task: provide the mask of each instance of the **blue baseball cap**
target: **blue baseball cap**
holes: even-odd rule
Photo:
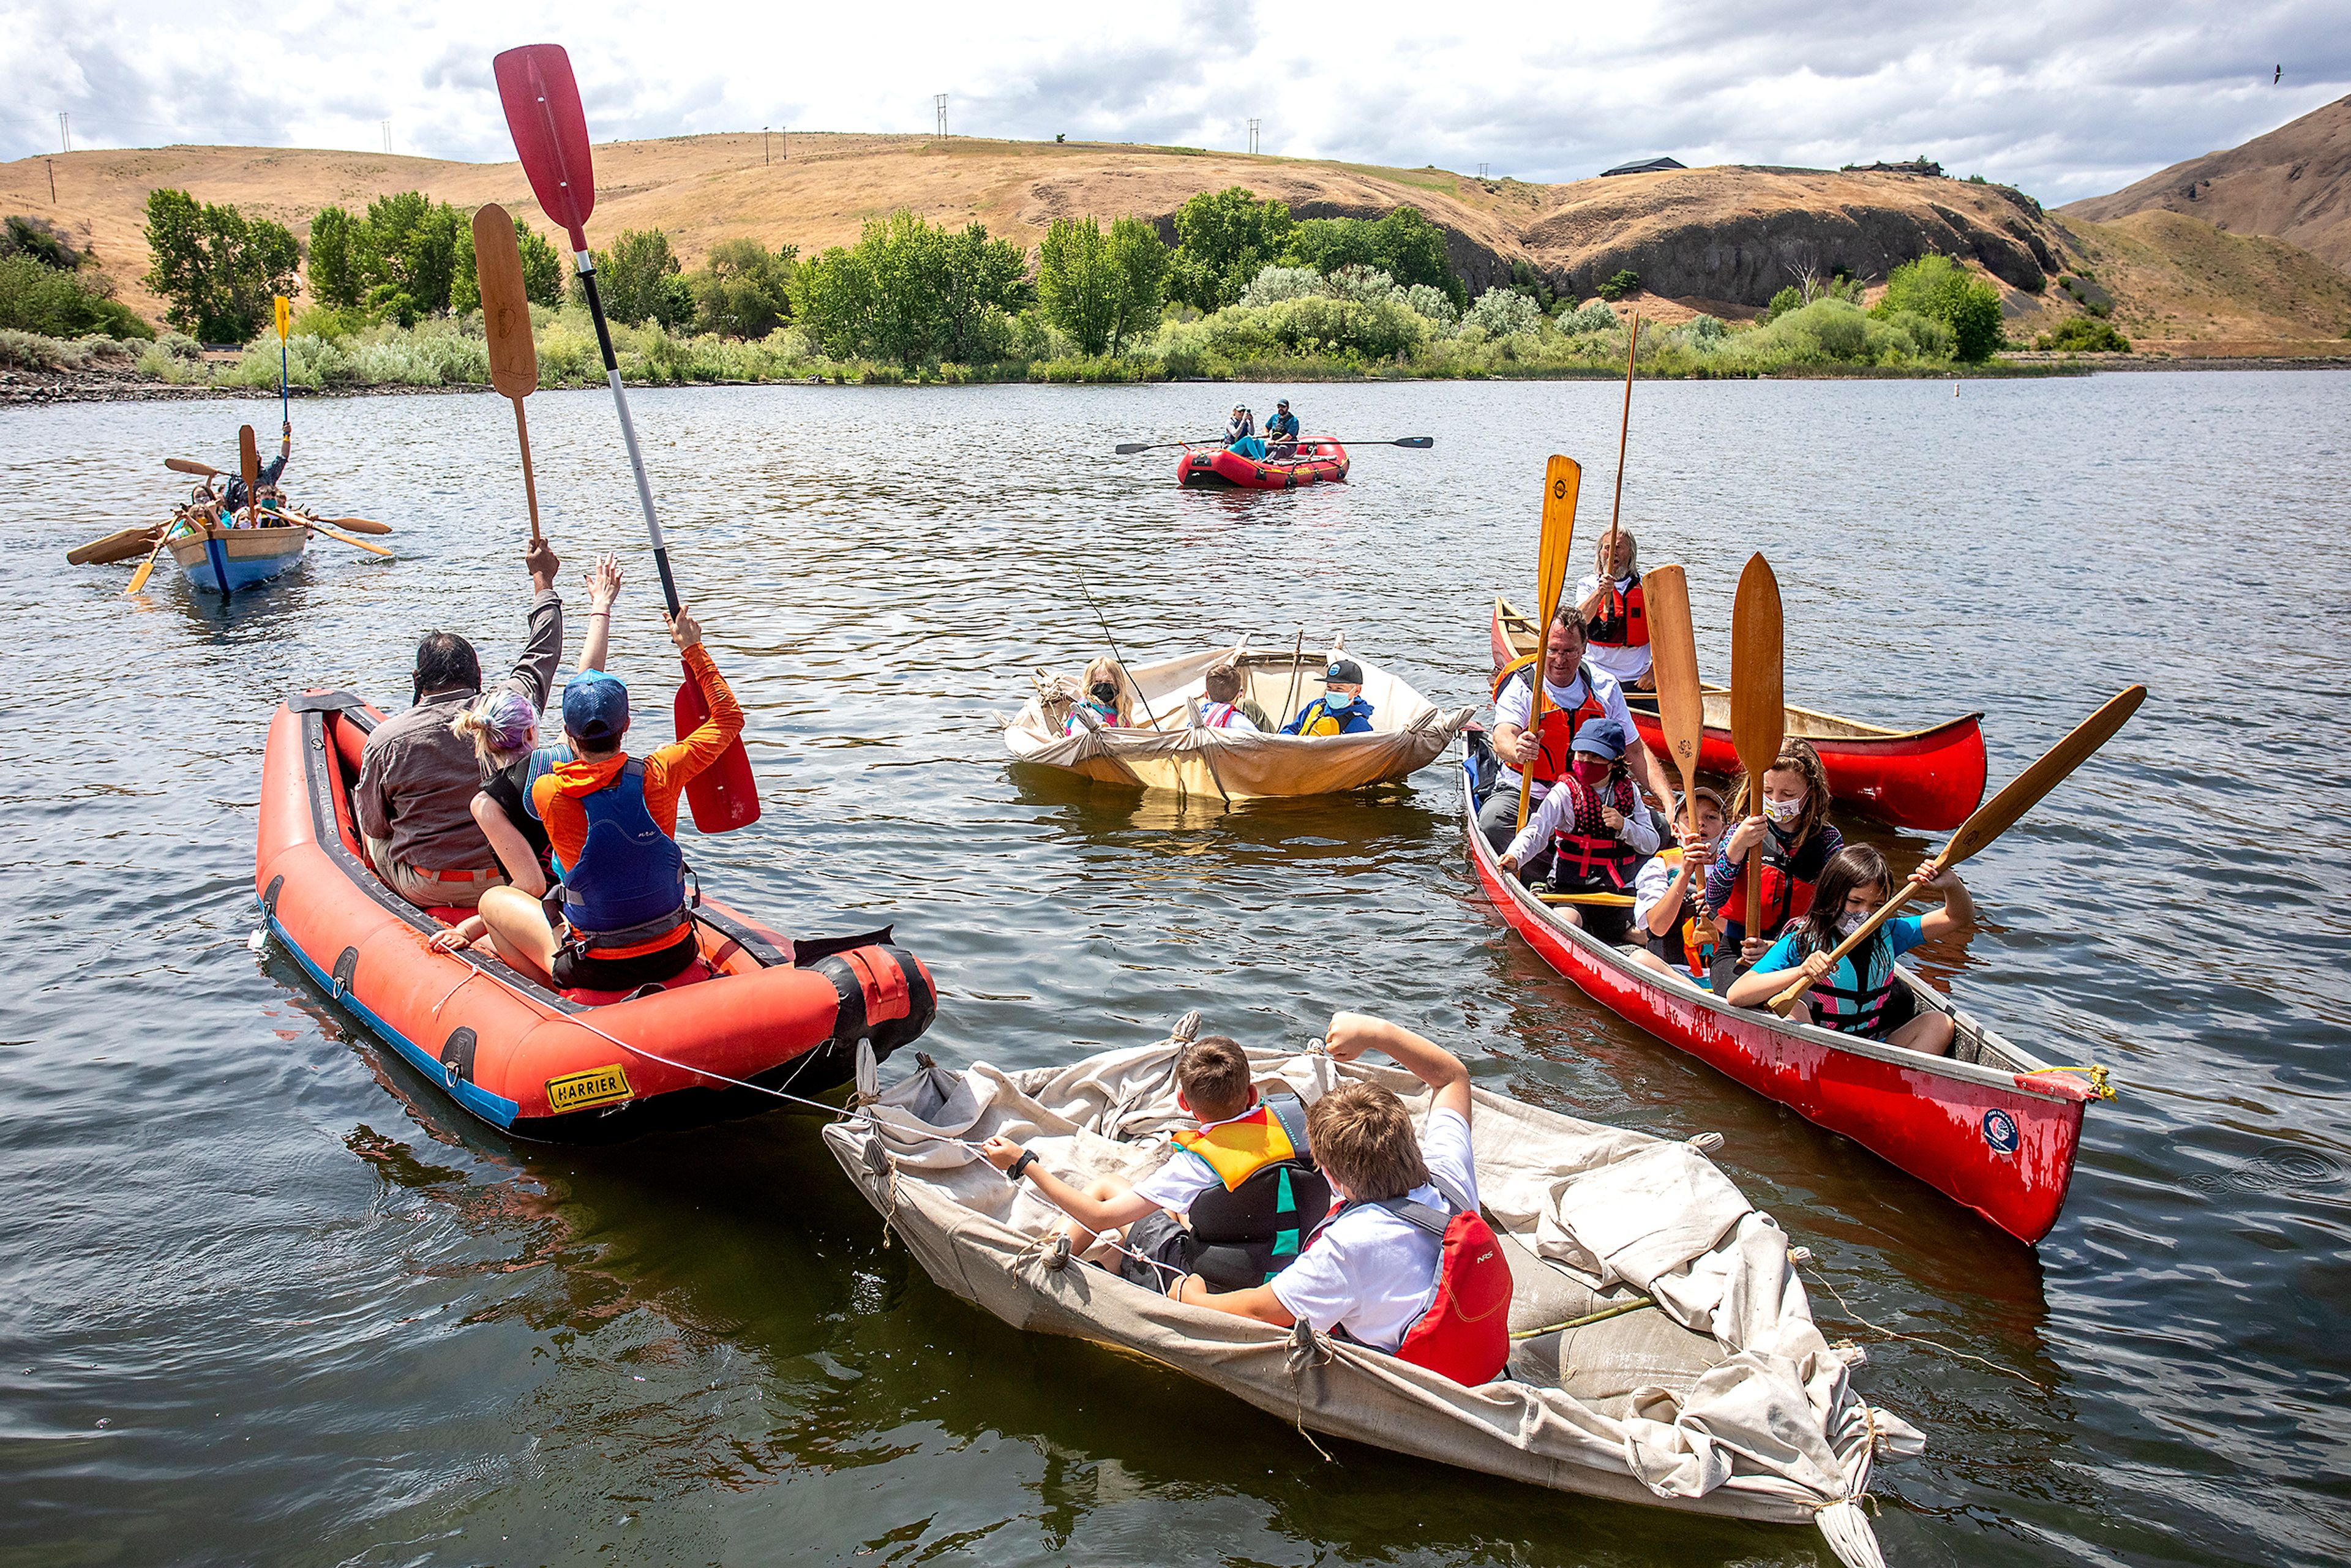
[[[562,708],[565,731],[587,742],[608,742],[617,739],[629,725],[629,704],[625,685],[611,674],[599,671],[576,674],[564,688]]]
[[[1623,756],[1630,741],[1623,725],[1614,718],[1603,716],[1588,720],[1576,732],[1573,744],[1573,751],[1604,757],[1613,760]],[[567,698],[567,720],[569,716],[569,704]]]

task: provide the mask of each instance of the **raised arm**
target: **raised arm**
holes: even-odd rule
[[[674,619],[664,615],[674,641],[709,711],[703,722],[683,740],[658,748],[648,762],[649,768],[660,768],[664,778],[680,788],[716,763],[746,726],[743,711],[704,645],[701,628],[686,606],[682,605]]]
[[[1144,1217],[1157,1206],[1131,1188],[1109,1199],[1095,1199],[1050,1173],[1040,1161],[1031,1160],[1024,1169],[1023,1177],[1033,1184],[1041,1195],[1092,1232],[1100,1233],[1119,1228]],[[1026,1148],[1000,1136],[993,1136],[982,1145],[982,1155],[999,1169],[1007,1172],[1028,1153]]]
[[[561,600],[554,586],[561,562],[549,544],[543,539],[533,542],[525,554],[534,590],[527,645],[509,674],[508,684],[530,701],[535,710],[544,710],[553,688],[554,676],[559,665],[563,636]]]
[[[1330,1055],[1341,1061],[1353,1061],[1368,1049],[1379,1049],[1431,1088],[1433,1108],[1454,1110],[1467,1121],[1470,1114],[1469,1078],[1466,1068],[1457,1057],[1433,1042],[1396,1024],[1369,1015],[1343,1011],[1333,1014],[1325,1037]]]
[[[604,670],[607,656],[611,614],[624,580],[616,556],[609,552],[589,569],[586,578],[590,599],[587,627],[578,673]]]

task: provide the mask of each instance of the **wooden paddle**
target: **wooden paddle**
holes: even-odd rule
[[[209,465],[187,459],[174,457],[164,459],[164,465],[171,470],[201,477],[219,477],[220,471]]]
[[[1623,413],[1620,428],[1620,448],[1611,521],[1602,552],[1602,560],[1598,572],[1601,608],[1604,615],[1612,613],[1616,596],[1614,586],[1614,551],[1619,531],[1623,484],[1629,435],[1629,416],[1635,376],[1635,365],[1641,319],[1636,313],[1630,318]]]
[[[1743,771],[1747,774],[1749,810],[1761,813],[1764,775],[1779,754],[1784,737],[1782,608],[1775,576],[1763,555],[1752,555],[1740,576],[1734,601],[1730,705],[1733,744]],[[1748,852],[1743,924],[1745,936],[1761,936],[1762,846],[1761,839]]]
[[[110,564],[135,558],[149,549],[156,536],[155,526],[149,525],[122,529],[69,550],[66,556],[69,565]]]
[[[1937,874],[1980,852],[2105,744],[2137,709],[2147,694],[2144,685],[2133,685],[2113,697],[1968,818],[1929,865]],[[1920,889],[1907,879],[1854,934],[1843,940],[1830,955],[1833,964],[1854,952]],[[1784,1017],[1813,984],[1802,978],[1771,999],[1771,1009]]]
[[[304,517],[295,514],[285,514],[295,523],[306,528],[311,532],[323,535],[359,549],[390,559],[397,559],[393,550],[339,532],[313,518]]]
[[[257,493],[259,466],[256,440],[251,425],[241,425],[239,431],[239,459],[243,480],[246,490],[246,527],[258,526],[256,520],[259,505]]]
[[[1543,904],[1567,904],[1619,908],[1630,908],[1635,901],[1632,894],[1616,893],[1545,893],[1536,894]]]
[[[516,228],[505,208],[492,203],[478,209],[473,219],[474,243],[492,379],[496,390],[512,402],[517,427],[533,544],[542,538],[524,401],[539,384],[536,352]]]
[[[1580,486],[1580,465],[1567,456],[1553,455],[1547,463],[1539,541],[1539,601],[1541,613],[1536,626],[1536,645],[1530,674],[1531,698],[1528,733],[1536,737],[1540,759],[1541,731],[1545,702],[1548,634],[1572,568],[1573,534]],[[1532,761],[1518,768],[1522,778],[1516,830],[1523,832],[1530,811]]]
[[[309,514],[288,513],[307,523],[324,523],[353,532],[381,536],[394,532],[392,526],[378,521],[356,517],[321,517]]]
[[[168,525],[158,537],[152,549],[136,570],[123,591],[125,596],[135,595],[142,590],[164,549],[171,530]]]
[[[1433,436],[1416,436],[1387,440],[1345,441],[1328,437],[1300,438],[1298,444],[1302,447],[1323,444],[1354,446],[1383,444],[1413,449],[1427,449],[1433,446]],[[1197,441],[1181,441],[1150,444],[1120,444],[1113,448],[1114,455],[1126,455],[1150,451],[1183,447],[1215,445],[1221,444],[1221,437]]]
[[[1689,826],[1695,831],[1693,800],[1704,729],[1703,698],[1685,569],[1676,563],[1657,568],[1644,575],[1643,585],[1649,625],[1657,710],[1666,748],[1682,779],[1684,809],[1693,812]],[[1703,946],[1710,953],[1712,923],[1705,915],[1701,896],[1698,914]]]
[[[506,50],[492,62],[503,109],[528,178],[545,214],[566,230],[571,242],[577,274],[590,312],[667,607],[674,617],[682,606],[620,372],[584,228],[595,204],[594,174],[584,110],[567,52],[559,45],[538,44]],[[739,734],[713,766],[695,778],[685,789],[696,828],[706,834],[748,826],[760,816],[758,787]],[[676,695],[673,711],[681,738],[708,717],[708,708],[690,674]]]

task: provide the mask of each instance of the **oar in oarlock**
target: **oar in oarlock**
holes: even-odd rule
[[[1580,465],[1568,457],[1553,455],[1547,463],[1539,544],[1539,616],[1535,660],[1530,673],[1531,699],[1527,734],[1535,737],[1540,757],[1541,724],[1544,716],[1548,638],[1570,570],[1575,515],[1580,488]],[[1524,831],[1531,799],[1532,762],[1520,763],[1511,759],[1522,778],[1516,831]]]
[[[1301,437],[1298,444],[1302,446],[1323,443],[1349,446],[1388,445],[1412,449],[1428,449],[1433,446],[1434,437],[1419,436],[1383,440],[1347,440],[1331,437]],[[1178,441],[1147,444],[1120,444],[1113,448],[1114,455],[1126,455],[1150,451],[1183,447],[1217,445],[1221,444],[1221,437],[1196,441]]]
[[[1734,598],[1730,693],[1731,727],[1734,748],[1748,782],[1748,810],[1761,813],[1764,775],[1777,757],[1784,737],[1782,609],[1775,575],[1764,557],[1757,552],[1743,570]],[[1761,936],[1761,840],[1748,852],[1742,924],[1746,937]]]
[[[69,565],[110,564],[134,559],[148,549],[156,538],[157,529],[154,524],[122,529],[75,548],[68,552],[67,559]]]
[[[594,175],[584,111],[567,53],[558,45],[539,44],[507,50],[494,57],[494,71],[506,117],[527,176],[544,213],[569,235],[579,279],[590,312],[667,606],[674,616],[682,606],[613,348],[584,228],[595,204]],[[757,782],[739,735],[712,767],[694,779],[685,790],[696,828],[706,834],[730,831],[757,821],[760,810]],[[674,705],[681,737],[709,716],[697,683],[689,677],[681,686]]]
[[[512,218],[502,206],[492,203],[477,210],[473,220],[473,235],[493,384],[513,405],[533,543],[542,538],[524,400],[537,388],[539,376],[517,233]]]
[[[2147,695],[2144,685],[2134,685],[2114,696],[1969,817],[1941,851],[1920,871],[1927,876],[1936,875],[1981,852],[2104,745],[2135,712]],[[1830,952],[1831,967],[1867,942],[1875,932],[1917,892],[1921,879],[1906,880],[1867,920]],[[1785,1017],[1814,982],[1802,978],[1771,998],[1771,1009]]]

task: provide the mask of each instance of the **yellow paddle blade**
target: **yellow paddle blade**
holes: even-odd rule
[[[392,550],[337,531],[315,521],[305,519],[307,527],[312,531],[364,550],[388,558],[396,559]]]
[[[164,548],[163,540],[159,539],[153,549],[134,573],[123,591],[125,596],[134,595],[142,590],[155,567]]]
[[[1551,622],[1557,611],[1571,570],[1573,540],[1581,476],[1580,466],[1569,457],[1553,455],[1547,463],[1539,548],[1539,601],[1541,612],[1536,630],[1538,649],[1541,647]]]
[[[275,325],[277,335],[284,340],[289,336],[291,318],[290,301],[286,296],[274,297]]]

